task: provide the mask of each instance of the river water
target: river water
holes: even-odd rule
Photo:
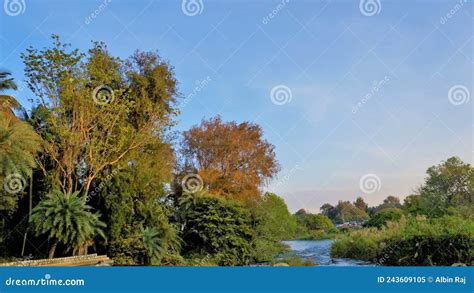
[[[283,241],[283,243],[289,246],[291,250],[290,255],[294,255],[299,256],[305,258],[312,258],[317,265],[324,266],[367,266],[374,265],[360,260],[340,258],[331,258],[330,251],[333,240],[296,240],[294,241]]]

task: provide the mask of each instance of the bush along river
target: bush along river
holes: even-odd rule
[[[291,252],[283,254],[285,257],[292,256],[298,256],[302,258],[309,258],[313,260],[316,265],[323,266],[371,266],[375,265],[364,261],[354,259],[338,258],[332,258],[330,252],[333,240],[295,240],[293,241],[283,241],[284,244],[290,247]]]

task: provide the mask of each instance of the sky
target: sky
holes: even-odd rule
[[[3,10],[0,14],[0,68],[11,71],[20,84],[20,90],[14,94],[22,104],[28,107],[32,93],[21,84],[24,76],[20,53],[30,46],[40,48],[51,45],[51,34],[56,34],[74,47],[86,51],[91,45],[91,41],[104,41],[113,55],[126,59],[136,50],[157,50],[173,67],[179,84],[181,113],[175,131],[183,131],[207,118],[219,115],[226,121],[250,121],[261,125],[266,139],[274,145],[282,171],[264,188],[283,197],[292,212],[302,208],[316,213],[325,202],[336,204],[338,200],[354,200],[360,195],[371,205],[379,204],[389,194],[402,199],[415,191],[425,178],[426,168],[456,155],[469,164],[473,162],[473,108],[474,16],[472,0],[400,0],[323,1],[269,0],[254,1],[180,0],[169,1],[137,0],[133,1],[105,0],[96,1],[4,0]]]

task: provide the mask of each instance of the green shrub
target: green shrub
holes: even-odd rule
[[[294,238],[297,227],[296,219],[291,215],[284,200],[278,196],[272,193],[266,193],[260,201],[255,202],[250,208],[252,219],[252,223],[256,236],[252,246],[253,255],[254,261],[258,263],[271,261],[278,254],[285,251],[286,247],[281,242],[281,240],[288,240]]]
[[[355,230],[349,234],[345,234],[338,237],[331,247],[331,252],[332,256],[339,258],[352,258],[364,260],[371,260],[375,259],[378,253],[378,244],[379,240],[375,231],[371,231],[375,228],[368,228],[370,229]]]
[[[335,227],[331,220],[326,216],[321,214],[306,214],[302,219],[302,221],[306,227],[310,230],[321,230],[326,232],[335,230]]]
[[[391,240],[386,243],[377,257],[378,262],[385,265],[400,266],[422,265],[429,266],[442,266],[451,265],[455,263],[464,263],[471,264],[473,260],[473,239],[465,235],[442,235],[438,236],[417,236],[407,239],[397,239]]]
[[[295,214],[295,217],[298,223],[296,234],[295,238],[302,240],[311,240],[328,239],[333,237],[333,235],[337,230],[331,220],[327,216],[320,214],[316,214],[306,213],[304,210]]]
[[[352,258],[375,262],[384,265],[450,265],[457,263],[473,264],[474,254],[474,223],[470,220],[452,216],[446,216],[441,218],[429,219],[422,217],[404,219],[402,217],[399,222],[388,222],[386,227],[379,229],[373,227],[354,231],[347,235],[341,235],[332,246],[331,253],[334,257],[345,258]]]
[[[296,219],[291,215],[285,202],[282,198],[272,193],[267,193],[263,196],[261,201],[255,203],[250,209],[252,213],[252,219],[257,235],[263,236],[266,238],[278,241],[291,239],[294,237],[297,226]]]
[[[184,253],[187,257],[201,259],[212,259],[212,262],[221,265],[246,265],[251,263],[253,254],[251,245],[254,235],[250,223],[250,216],[247,210],[238,204],[224,199],[212,196],[200,196],[195,198],[192,202],[182,213],[184,219],[185,219],[182,239],[185,244],[184,249]]]
[[[395,208],[388,208],[379,211],[366,222],[364,226],[369,227],[374,227],[381,228],[381,227],[386,225],[388,221],[396,221],[400,220],[403,216],[403,212],[401,209]]]
[[[280,242],[261,238],[257,238],[253,243],[253,257],[255,262],[258,263],[267,262],[271,261],[277,255],[288,250],[288,248]]]

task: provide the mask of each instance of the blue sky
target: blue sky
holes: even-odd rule
[[[107,42],[112,54],[125,58],[137,50],[156,50],[174,66],[180,91],[186,99],[181,102],[182,111],[176,130],[184,130],[206,118],[220,114],[224,120],[251,121],[261,124],[267,140],[274,144],[282,169],[278,177],[266,188],[284,197],[292,211],[303,207],[316,212],[323,203],[352,200],[361,195],[369,204],[377,204],[388,195],[407,197],[423,180],[426,168],[454,155],[472,164],[473,62],[473,1],[403,1],[365,0],[363,5],[358,1],[219,1],[204,0],[182,6],[182,1],[42,1],[24,0],[19,15],[5,5],[0,17],[0,67],[10,70],[18,80],[24,79],[20,55],[28,46],[41,47],[51,44],[49,37],[53,32],[74,46],[86,51],[92,39]],[[15,94],[25,106],[31,93],[25,89]]]

